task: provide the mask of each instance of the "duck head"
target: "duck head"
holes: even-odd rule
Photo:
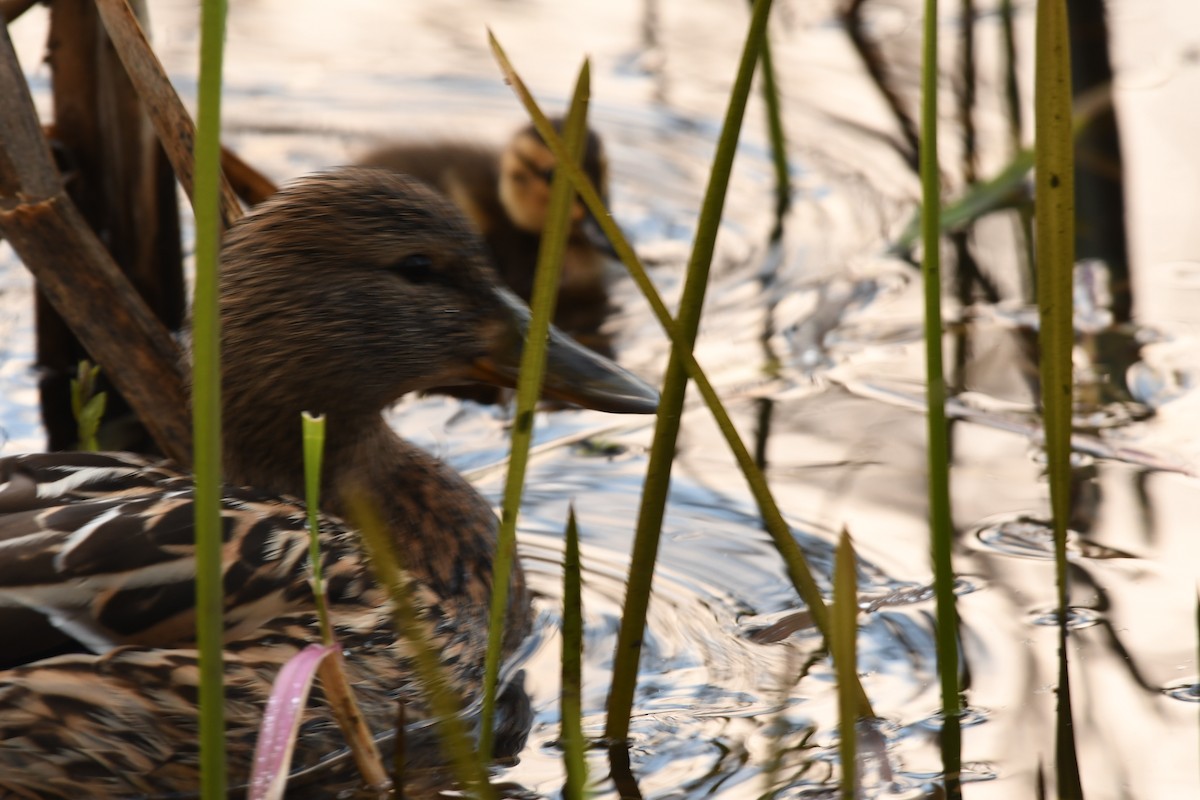
[[[324,412],[343,429],[366,419],[378,424],[379,412],[407,392],[478,380],[514,386],[529,310],[498,282],[479,238],[454,205],[418,182],[383,170],[351,168],[301,179],[262,204],[229,232],[222,255],[221,302],[226,448],[284,448],[283,439],[295,439],[300,411]],[[556,330],[549,339],[545,395],[606,411],[645,413],[655,410],[658,395],[652,388],[608,360],[587,351]]]

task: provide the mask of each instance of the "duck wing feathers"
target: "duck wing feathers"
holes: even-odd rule
[[[194,489],[190,476],[167,463],[124,453],[25,454],[0,460],[0,641],[12,643],[0,657],[0,667],[23,663],[32,658],[84,648],[100,654],[118,645],[177,646],[194,641]],[[226,639],[237,639],[287,611],[311,605],[305,508],[301,501],[237,487],[223,487],[221,511]],[[362,592],[365,566],[345,527],[325,516],[321,534],[331,600]]]

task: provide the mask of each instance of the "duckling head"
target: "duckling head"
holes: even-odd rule
[[[417,181],[384,170],[350,168],[306,178],[277,193],[229,231],[222,255],[221,304],[226,447],[289,453],[299,444],[298,419],[301,410],[328,414],[332,433],[379,425],[379,412],[407,392],[472,381],[514,385],[529,316],[528,308],[500,284],[480,240],[454,205]],[[605,411],[652,412],[658,399],[654,390],[615,364],[582,348],[557,331],[549,339],[545,394]],[[256,477],[234,469],[231,479]]]
[[[500,167],[499,194],[506,213],[516,226],[528,233],[540,234],[545,227],[550,199],[550,186],[557,160],[533,126],[529,125],[517,132],[502,153]],[[584,147],[582,167],[607,203],[607,162],[599,136],[589,129]],[[577,200],[571,214],[572,224],[577,231],[587,217],[586,208]],[[562,134],[564,121],[560,118],[550,120],[558,133]]]

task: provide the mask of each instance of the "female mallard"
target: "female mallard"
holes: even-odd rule
[[[513,381],[528,311],[497,283],[480,241],[450,204],[412,180],[377,170],[347,169],[303,180],[272,198],[230,231],[224,248],[221,284],[225,476],[231,485],[223,499],[228,742],[231,778],[244,782],[265,700],[278,667],[315,637],[302,506],[291,497],[303,494],[299,413],[306,410],[328,414],[322,537],[334,628],[347,653],[348,670],[373,730],[388,731],[395,724],[398,697],[419,714],[421,704],[390,621],[388,602],[366,568],[354,532],[341,523],[350,492],[364,492],[384,518],[409,573],[452,683],[469,701],[478,686],[486,638],[496,520],[487,502],[450,468],[394,435],[379,412],[406,392],[467,380]],[[196,655],[192,642],[194,561],[190,478],[170,465],[120,453],[23,455],[0,460],[0,637],[4,670],[0,672],[0,797],[113,797],[186,791],[197,787]],[[547,394],[610,411],[647,412],[655,407],[655,392],[620,368],[554,333],[548,363]],[[309,768],[343,746],[324,704],[316,701],[300,736],[295,767]],[[530,629],[529,600],[518,570],[509,610],[509,650]]]
[[[411,175],[429,183],[455,202],[480,231],[501,277],[526,303],[530,300],[541,234],[547,219],[551,180],[557,160],[531,124],[516,133],[501,153],[484,146],[450,142],[388,145],[368,154],[360,163]],[[564,258],[554,325],[595,351],[612,358],[611,338],[599,329],[608,315],[609,300],[605,279],[605,254],[607,246],[580,202],[572,209],[572,226]],[[600,138],[589,130],[582,162],[583,169],[603,196],[607,194],[607,164]],[[553,123],[561,133],[562,121],[556,118]]]

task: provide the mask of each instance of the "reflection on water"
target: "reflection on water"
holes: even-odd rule
[[[819,576],[829,575],[833,533],[847,525],[861,554],[860,673],[881,720],[859,732],[867,797],[926,797],[938,774],[938,699],[925,504],[920,289],[909,266],[877,255],[905,223],[917,185],[886,140],[891,125],[829,16],[832,3],[781,3],[772,36],[783,89],[795,199],[779,246],[768,246],[774,197],[761,108],[751,107],[731,188],[698,353],[745,437],[758,436],[757,455]],[[522,118],[491,62],[482,29],[491,25],[530,85],[551,107],[559,106],[581,55],[593,57],[592,120],[611,154],[613,211],[647,261],[668,303],[675,298],[745,21],[738,4],[609,2],[602,4],[452,2],[433,4],[256,1],[230,7],[226,111],[230,145],[277,180],[351,159],[389,137],[451,136],[500,143]],[[1084,787],[1088,798],[1166,798],[1198,795],[1195,591],[1200,488],[1191,474],[1200,462],[1195,305],[1172,295],[1194,291],[1195,237],[1172,270],[1141,263],[1139,314],[1157,327],[1123,331],[1120,376],[1140,409],[1113,425],[1098,418],[1078,442],[1091,464],[1079,464],[1071,553],[1072,677]],[[645,797],[833,797],[838,771],[834,679],[779,564],[750,497],[708,415],[693,403],[685,414],[633,721],[632,774]],[[1003,302],[962,311],[960,338],[963,395],[953,407],[955,522],[964,533],[956,556],[968,715],[964,748],[968,799],[1035,797],[1039,764],[1053,763],[1055,650],[1053,569],[1036,427],[1027,309]],[[521,528],[521,552],[545,627],[526,663],[534,714],[532,734],[517,763],[497,771],[499,779],[539,796],[554,796],[562,786],[557,720],[561,530],[573,499],[583,536],[585,622],[584,731],[599,736],[649,429],[648,422],[568,410],[541,415]],[[449,460],[495,500],[500,496],[508,421],[505,411],[439,397],[402,402],[391,418],[401,433]],[[6,453],[40,446],[29,361],[28,283],[6,248],[0,278],[0,424]],[[618,359],[651,378],[661,369],[667,345],[634,288],[616,280]],[[196,37],[192,1],[153,3],[155,40],[183,92],[193,92]],[[976,258],[1007,297],[1015,297],[1011,235],[990,231],[977,242]],[[43,104],[47,69],[39,64],[42,21],[32,13],[13,30]],[[901,2],[874,20],[890,51],[912,44],[913,15]],[[1004,118],[982,101],[983,164],[1002,164]],[[600,797],[618,796],[603,749],[588,754]],[[1104,335],[1103,307],[1086,307],[1096,336]],[[1110,348],[1096,347],[1085,354],[1111,368]],[[980,20],[980,36],[994,35],[994,21]]]

